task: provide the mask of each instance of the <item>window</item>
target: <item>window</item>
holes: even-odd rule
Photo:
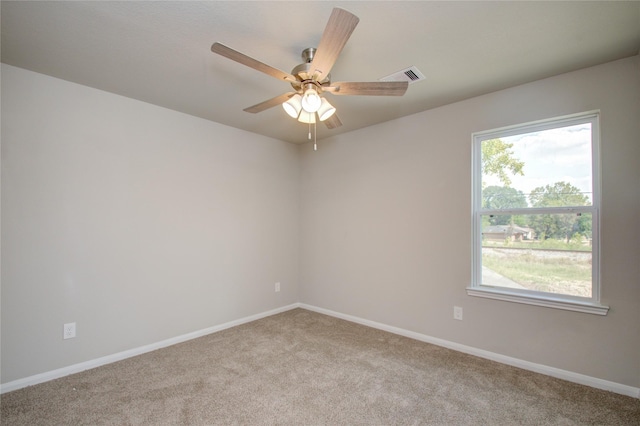
[[[467,290],[470,295],[577,311],[606,315],[608,307],[600,305],[599,284],[599,165],[598,152],[599,140],[599,113],[593,112],[473,134],[473,271],[472,284]]]

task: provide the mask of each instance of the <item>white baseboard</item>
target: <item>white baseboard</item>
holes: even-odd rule
[[[39,374],[16,380],[0,385],[0,394],[63,377],[135,356],[180,343],[263,318],[270,316],[296,308],[301,306],[297,303],[289,305],[222,324],[143,346],[95,359]]]
[[[630,386],[564,370],[519,359],[460,344],[414,332],[357,317],[305,304],[298,304],[301,308],[331,316],[417,340],[498,362],[564,380],[640,399],[640,388]]]
[[[301,303],[295,303],[286,306],[225,323],[151,344],[81,363],[20,379],[0,385],[0,394],[63,377],[159,349],[190,340],[263,318],[297,308],[301,308],[360,324],[410,338],[516,367],[572,382],[640,399],[640,388],[617,383],[510,357],[414,332],[380,323],[314,306]]]

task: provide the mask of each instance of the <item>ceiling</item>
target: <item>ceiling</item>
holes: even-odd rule
[[[640,2],[507,2],[365,1],[343,2],[317,1],[199,1],[48,2],[1,1],[1,60],[5,63],[182,112],[255,133],[294,143],[307,142],[307,127],[288,116],[279,106],[258,114],[243,113],[243,109],[290,90],[290,85],[211,52],[211,44],[217,41],[285,72],[302,62],[300,54],[306,47],[316,47],[333,7],[343,7],[361,18],[359,23],[331,72],[333,81],[374,81],[413,65],[427,77],[410,85],[404,97],[328,96],[344,125],[331,131],[321,124],[317,129],[319,139],[379,123],[490,92],[558,74],[638,54],[640,47]]]

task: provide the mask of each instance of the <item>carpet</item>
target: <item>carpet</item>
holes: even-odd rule
[[[6,393],[0,397],[0,421],[4,425],[640,425],[640,400],[564,381],[302,309],[295,309],[186,342],[66,377]]]

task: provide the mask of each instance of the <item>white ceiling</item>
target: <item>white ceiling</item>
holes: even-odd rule
[[[301,62],[300,53],[306,47],[316,47],[333,7],[343,7],[358,16],[361,20],[331,72],[333,81],[373,81],[413,65],[427,78],[410,86],[404,97],[329,96],[344,125],[334,131],[318,125],[318,139],[331,136],[515,85],[637,54],[640,48],[640,2],[507,2],[365,1],[343,2],[317,1],[202,1],[48,2],[1,1],[1,58],[4,63],[133,98],[263,135],[295,143],[307,141],[307,126],[287,116],[280,106],[255,115],[241,111],[245,108],[290,90],[290,85],[210,52],[211,45],[215,40],[286,72]]]

